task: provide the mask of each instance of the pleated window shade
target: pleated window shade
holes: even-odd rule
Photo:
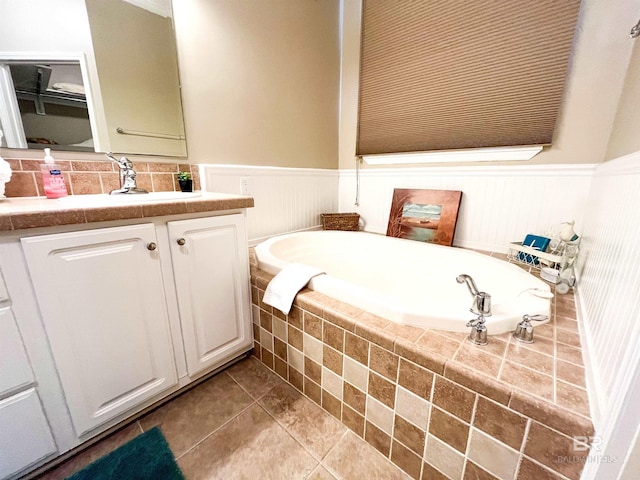
[[[550,144],[562,100],[580,2],[576,0],[364,0],[363,5],[357,155],[485,147]]]

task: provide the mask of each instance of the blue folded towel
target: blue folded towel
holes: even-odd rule
[[[550,242],[549,238],[539,236],[531,234],[527,234],[522,244],[524,246],[526,246],[542,252],[545,252],[548,247]],[[529,264],[539,265],[538,257],[527,253],[521,252],[518,256],[519,260]]]

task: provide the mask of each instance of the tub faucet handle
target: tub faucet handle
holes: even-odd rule
[[[517,340],[524,343],[533,343],[533,326],[530,321],[543,321],[548,319],[549,317],[545,315],[534,315],[530,316],[525,314],[522,321],[517,325],[516,329],[513,334],[513,337]]]
[[[472,313],[486,317],[491,316],[491,295],[485,292],[478,292],[474,297],[471,309],[470,309]]]
[[[491,315],[491,295],[485,292],[479,291],[472,277],[466,274],[461,274],[456,277],[456,281],[461,284],[465,282],[473,300],[470,310],[474,314],[487,317]]]
[[[483,315],[479,315],[476,319],[472,319],[467,323],[467,327],[471,327],[471,331],[468,340],[472,343],[480,346],[487,345],[488,342],[487,337],[487,328],[485,324],[485,319]]]

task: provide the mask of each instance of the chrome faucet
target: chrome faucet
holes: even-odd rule
[[[119,159],[115,158],[111,153],[105,153],[106,157],[117,164],[120,170],[119,174],[120,182],[120,188],[110,192],[111,195],[118,194],[144,194],[149,192],[141,188],[137,187],[136,180],[136,173],[133,167],[133,163],[127,158],[123,156]]]
[[[470,311],[478,317],[467,322],[467,326],[472,328],[469,338],[471,342],[477,345],[487,345],[487,329],[485,325],[485,317],[491,316],[491,295],[485,292],[480,292],[471,276],[465,274],[461,274],[456,277],[456,282],[466,284],[473,298],[472,304]]]

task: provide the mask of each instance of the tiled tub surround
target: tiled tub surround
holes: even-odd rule
[[[120,187],[118,168],[112,161],[66,160],[56,158],[56,162],[61,168],[67,186],[68,194],[78,195],[107,193]],[[197,165],[174,163],[142,162],[134,161],[134,169],[137,173],[137,185],[150,192],[171,191],[180,191],[176,174],[180,171],[190,172],[194,181],[194,190],[200,190],[200,179]],[[43,160],[7,158],[13,172],[11,180],[6,186],[5,196],[10,197],[22,197],[45,196],[40,171]],[[57,152],[53,152],[54,158]]]
[[[552,305],[553,319],[549,324],[535,328],[535,343],[527,345],[516,342],[509,334],[490,336],[490,343],[484,347],[470,345],[462,334],[398,325],[308,289],[298,293],[291,313],[286,316],[262,302],[265,289],[272,276],[252,265],[252,285],[255,355],[267,366],[330,413],[416,479],[462,478],[537,479],[578,479],[588,453],[588,446],[579,442],[593,435],[573,295],[558,296]]]

